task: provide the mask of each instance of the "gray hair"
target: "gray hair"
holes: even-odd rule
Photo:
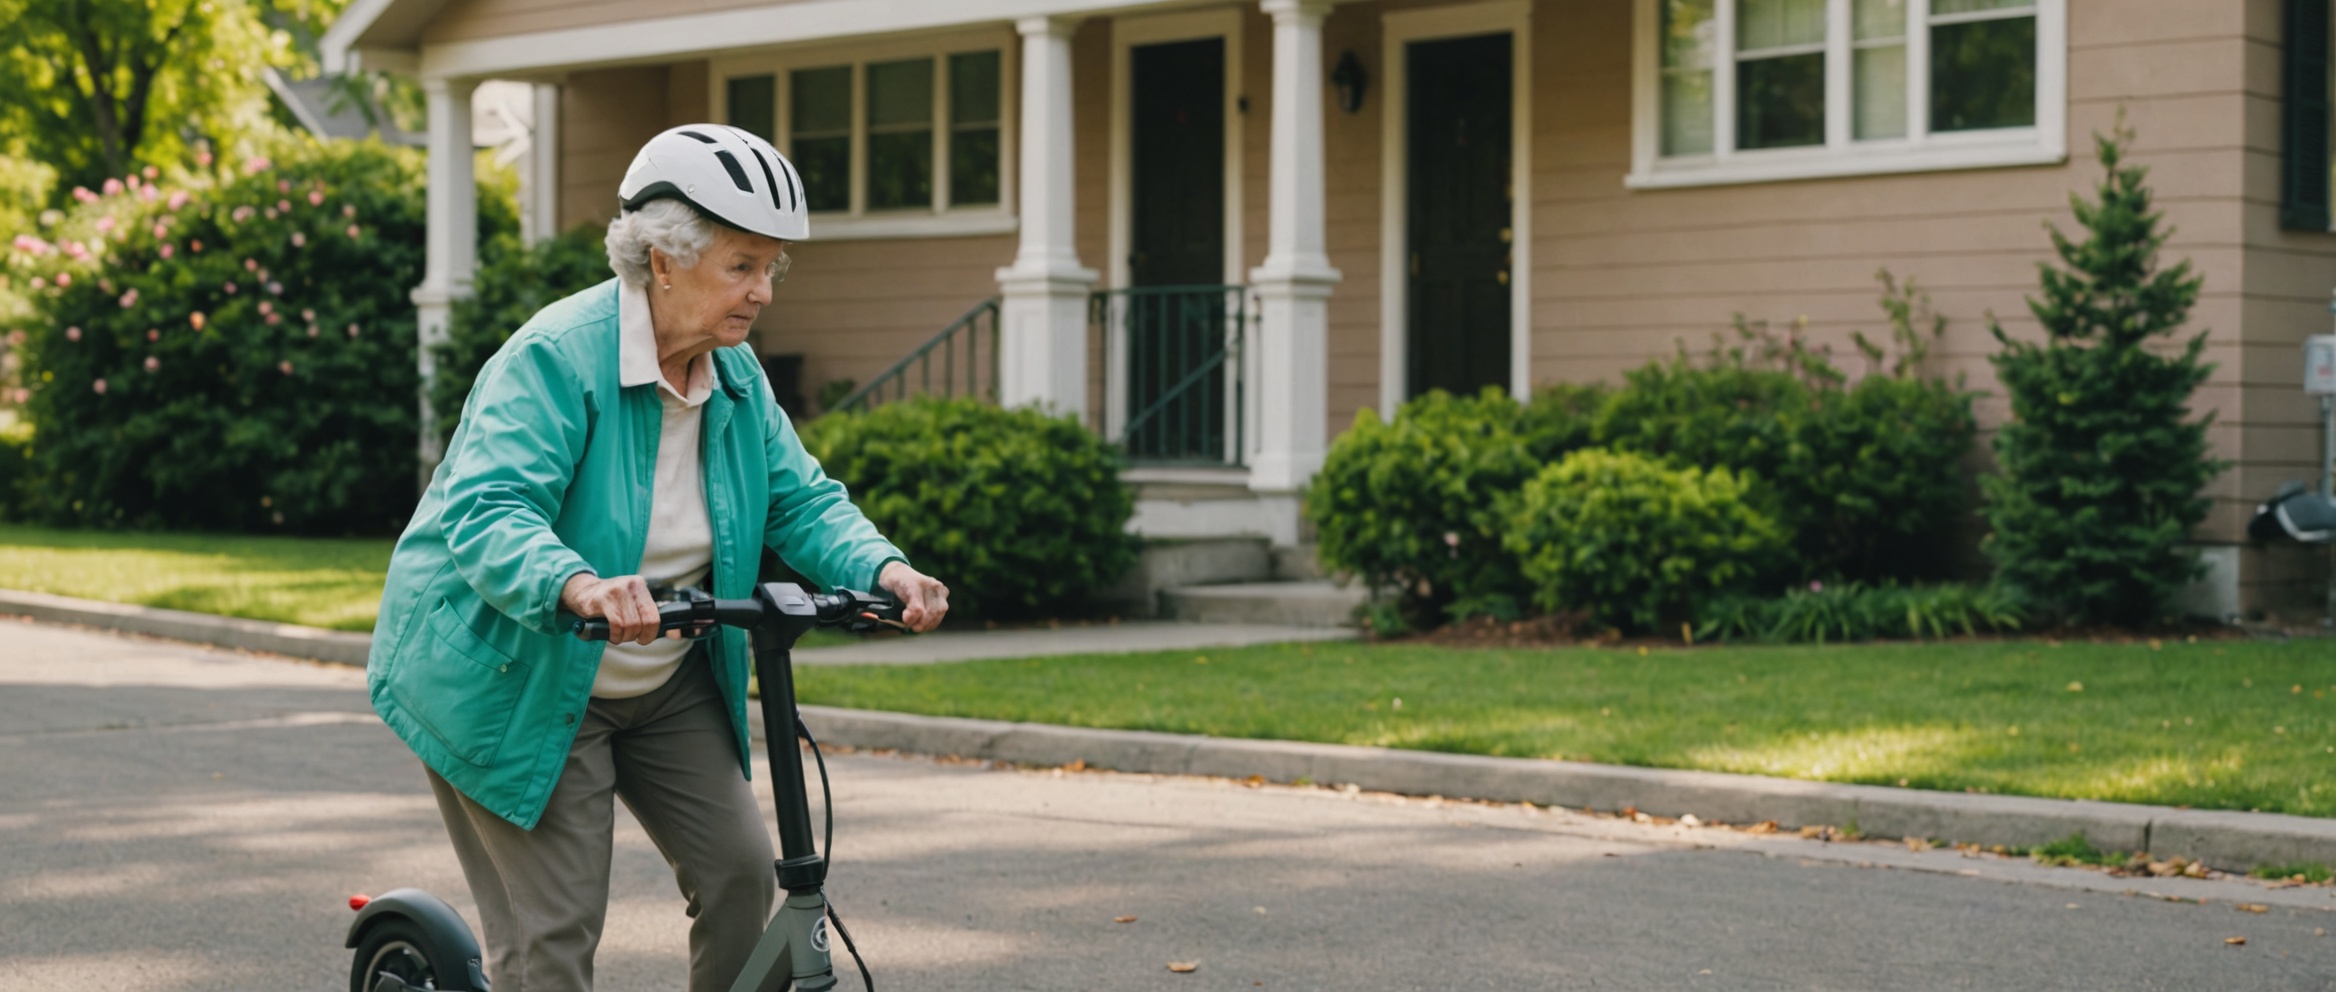
[[[610,264],[619,277],[629,285],[645,288],[651,280],[650,248],[663,252],[684,268],[696,265],[701,253],[713,243],[715,234],[712,224],[693,207],[677,199],[666,198],[652,201],[635,210],[623,213],[611,222],[606,232],[605,245]]]

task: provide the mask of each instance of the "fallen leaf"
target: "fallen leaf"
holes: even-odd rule
[[[1678,822],[1683,826],[1691,828],[1696,828],[1703,825],[1701,820],[1691,813],[1682,815]]]
[[[1928,850],[1930,846],[1928,841],[1917,837],[1906,837],[1904,840],[1905,846],[1911,851],[1923,851]]]
[[[1168,962],[1167,969],[1173,973],[1184,974],[1195,972],[1199,966],[1198,962]],[[2243,943],[2243,938],[2236,939]]]
[[[2261,904],[2241,903],[2234,906],[2235,909],[2242,912],[2261,914],[2268,912],[2268,906]]]
[[[1113,922],[1121,924],[1126,924],[1136,922],[1138,917],[1131,915],[1121,915],[1113,918]]]
[[[1063,766],[1063,770],[1073,772],[1077,772],[1086,770],[1087,766],[1086,762],[1082,759],[1077,759]]]
[[[2067,684],[2066,690],[2070,692],[2080,692],[2084,691],[2084,687],[2081,681],[2073,681]]]
[[[1250,788],[1261,788],[1265,783],[1264,778],[1260,775],[1251,775],[1243,783]]]
[[[1765,820],[1745,828],[1745,832],[1753,834],[1772,834],[1778,831],[1779,826],[1776,820]]]
[[[2243,936],[2233,936],[2225,939],[2226,945],[2239,946],[2244,946],[2247,942],[2247,938]]]

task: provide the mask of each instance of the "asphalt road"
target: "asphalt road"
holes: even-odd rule
[[[2336,989],[2336,900],[2327,889],[2268,890],[2240,882],[2143,885],[2205,904],[2125,893],[2133,883],[2093,873],[1934,852],[1647,826],[1552,811],[1151,776],[1016,770],[872,755],[831,758],[840,810],[833,892],[886,990],[1911,989]],[[358,671],[0,620],[0,990],[327,990],[347,987],[346,896],[417,884],[469,906],[417,764],[369,713]],[[671,879],[647,838],[621,813],[610,924],[598,959],[602,990],[680,989],[686,924]],[[1195,973],[1170,974],[1169,961],[1198,962]]]

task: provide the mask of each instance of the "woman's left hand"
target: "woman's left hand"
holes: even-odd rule
[[[944,584],[915,570],[904,562],[896,560],[887,564],[878,578],[878,585],[896,596],[904,605],[902,620],[912,630],[919,633],[928,632],[940,623],[948,611],[948,589]]]

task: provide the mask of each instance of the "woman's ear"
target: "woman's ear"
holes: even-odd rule
[[[648,254],[653,283],[669,286],[673,269],[672,258],[657,248],[651,247]]]

